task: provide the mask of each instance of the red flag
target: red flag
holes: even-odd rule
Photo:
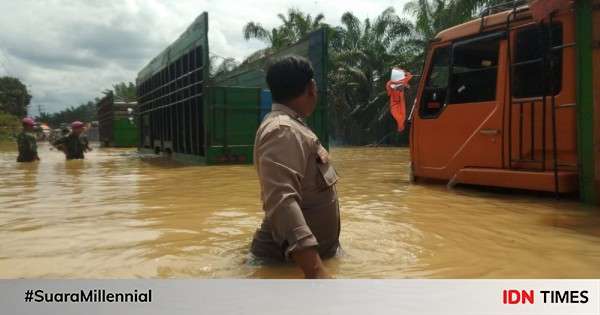
[[[393,117],[397,123],[397,128],[398,132],[402,132],[405,128],[406,112],[406,105],[404,93],[404,89],[408,87],[408,83],[413,76],[409,72],[405,72],[404,78],[396,81],[391,80],[387,82],[386,87],[387,93],[390,98],[390,111]]]

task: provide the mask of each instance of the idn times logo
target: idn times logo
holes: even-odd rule
[[[537,291],[533,290],[506,289],[502,291],[502,304],[534,304],[538,303],[549,304],[586,304],[589,300],[589,290],[541,290]]]

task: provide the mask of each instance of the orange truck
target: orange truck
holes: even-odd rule
[[[594,100],[584,95],[596,93],[600,87],[591,82],[582,82],[582,77],[592,77],[591,48],[589,68],[581,68],[581,53],[577,43],[582,32],[575,2],[561,3],[554,8],[531,7],[527,4],[491,7],[479,18],[443,31],[431,42],[412,113],[411,144],[411,173],[414,179],[426,178],[446,181],[451,185],[459,183],[553,192],[557,194],[589,190],[600,177],[594,173],[597,149],[593,119],[580,113],[593,113]],[[578,0],[590,6],[583,9],[597,11],[596,0]],[[591,154],[592,161],[582,166],[582,154]],[[591,29],[583,34],[591,42]],[[582,189],[583,177],[591,183]],[[545,11],[547,15],[540,19],[539,13]],[[581,153],[584,147],[593,151]],[[595,198],[595,187],[589,197]]]

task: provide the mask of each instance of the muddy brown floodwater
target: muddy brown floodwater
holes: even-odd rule
[[[246,262],[249,242],[262,217],[257,180],[253,166],[182,166],[157,158],[140,159],[133,149],[96,149],[83,161],[65,161],[62,155],[41,144],[41,163],[16,164],[14,146],[0,148],[0,278],[71,278],[172,277],[296,278],[302,275],[294,266],[260,266]],[[327,261],[326,266],[339,278],[600,278],[600,211],[572,201],[556,201],[552,197],[464,188],[448,191],[444,185],[413,185],[407,181],[409,154],[406,148],[340,148],[332,150],[332,157],[341,177],[338,187],[342,212],[341,242],[346,254]]]

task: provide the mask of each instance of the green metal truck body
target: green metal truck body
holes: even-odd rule
[[[99,133],[99,140],[102,146],[107,147],[136,147],[138,143],[138,136],[139,132],[134,117],[137,106],[137,102],[116,101],[112,93],[103,98],[98,104],[97,110]]]
[[[265,94],[265,68],[272,59],[289,54],[294,54],[306,57],[312,61],[321,97],[314,115],[309,119],[309,123],[326,146],[328,142],[327,122],[326,81],[327,39],[325,30],[314,31],[306,38],[273,54],[262,58],[252,63],[244,64],[230,72],[211,78],[209,73],[208,22],[208,14],[205,12],[198,17],[178,39],[150,62],[145,68],[140,71],[137,77],[139,110],[139,151],[147,153],[162,153],[170,156],[179,161],[212,165],[217,164],[251,163],[255,133],[261,121],[261,102],[264,110],[264,100],[260,97]]]

